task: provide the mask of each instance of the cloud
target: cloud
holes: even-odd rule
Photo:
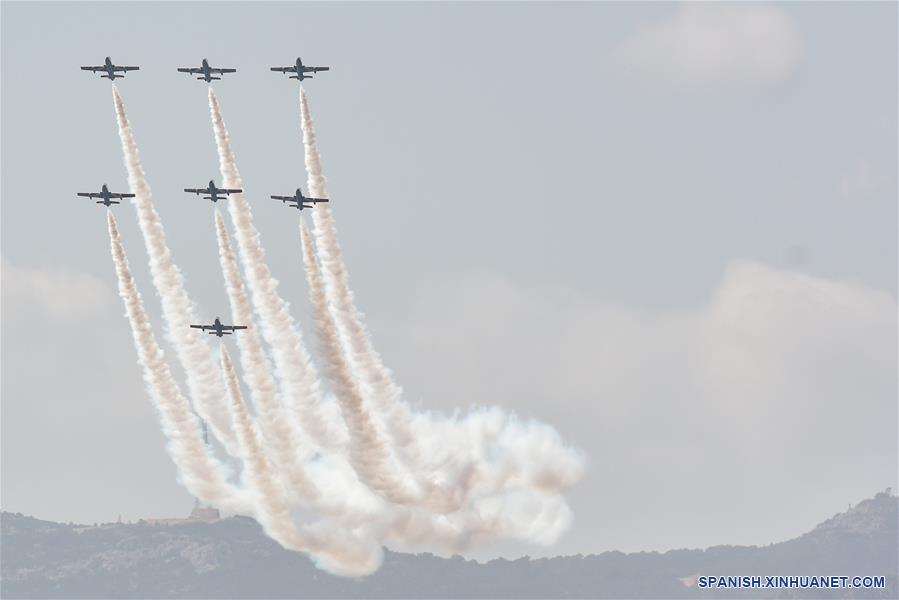
[[[12,265],[4,257],[0,262],[0,278],[5,312],[16,313],[24,311],[29,307],[42,311],[49,318],[60,320],[81,318],[101,314],[107,311],[115,298],[115,294],[107,284],[94,276],[83,273],[24,268]]]
[[[5,509],[37,515],[43,518],[87,522],[113,520],[119,512],[126,518],[185,514],[191,501],[178,483],[141,376],[123,308],[114,287],[85,272],[23,267],[1,259],[2,359],[0,366],[0,397],[2,401],[2,504]]]
[[[676,12],[665,20],[646,25],[614,48],[604,57],[603,66],[614,75],[628,83],[659,93],[710,96],[737,94],[766,87],[787,79],[796,69],[802,58],[802,38],[795,19],[780,8],[768,4],[744,3],[687,2],[680,5]]]
[[[596,301],[568,288],[523,288],[484,273],[432,290],[420,298],[408,322],[391,326],[398,338],[386,337],[385,353],[411,398],[447,410],[462,400],[480,404],[498,403],[552,424],[590,457],[586,479],[572,495],[578,525],[568,539],[570,551],[586,547],[636,550],[732,543],[767,543],[801,533],[832,511],[895,482],[897,304],[890,294],[852,282],[825,279],[749,261],[733,261],[703,304],[686,310],[635,308]],[[552,552],[566,552],[565,542]]]

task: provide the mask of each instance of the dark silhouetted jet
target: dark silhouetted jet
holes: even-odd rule
[[[124,74],[117,75],[116,73],[123,73],[128,71],[139,70],[139,66],[117,66],[112,63],[110,57],[106,57],[103,65],[97,66],[81,66],[81,70],[96,72],[104,72],[105,74],[101,75],[101,78],[107,78],[111,80],[118,78],[124,78]]]
[[[126,193],[115,193],[109,192],[107,185],[103,184],[100,192],[90,192],[86,193],[82,192],[77,193],[78,196],[92,198],[102,198],[95,203],[99,204],[103,204],[108,207],[113,204],[120,204],[120,202],[112,199],[133,198],[136,194]]]
[[[234,331],[238,330],[247,329],[247,326],[235,325],[223,325],[218,317],[216,317],[213,324],[209,325],[197,325],[191,324],[190,327],[205,331],[210,330],[208,333],[211,335],[215,335],[220,338],[226,335],[232,335]]]
[[[213,180],[210,180],[207,188],[185,188],[184,191],[198,195],[205,194],[204,199],[208,199],[215,202],[233,193],[238,193],[242,192],[242,189],[237,189],[217,188],[215,185]]]
[[[316,203],[329,201],[328,199],[318,198],[310,198],[303,196],[301,189],[297,188],[294,195],[290,196],[271,195],[270,198],[279,200],[288,205],[301,211],[305,208],[313,208]]]
[[[301,81],[307,78],[312,78],[312,75],[308,75],[307,73],[313,73],[321,71],[328,71],[330,67],[313,67],[303,65],[301,58],[299,56],[293,66],[277,67],[271,67],[271,70],[283,73],[294,73],[294,75],[290,75],[289,78],[297,79]]]
[[[199,80],[204,80],[208,83],[214,80],[220,80],[223,78],[213,76],[213,74],[223,74],[236,72],[236,69],[230,68],[220,68],[210,67],[206,58],[203,57],[201,67],[197,68],[195,67],[177,68],[178,72],[193,74],[200,74],[201,76],[196,78]]]

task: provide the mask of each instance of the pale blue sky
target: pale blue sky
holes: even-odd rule
[[[183,513],[190,501],[177,485],[144,392],[113,277],[102,209],[73,195],[107,183],[116,191],[127,187],[108,82],[77,68],[110,57],[142,68],[119,83],[173,253],[203,314],[227,313],[209,203],[179,192],[219,177],[204,84],[174,71],[207,58],[214,64],[239,70],[215,85],[272,268],[301,323],[308,318],[294,214],[266,197],[305,185],[295,83],[267,69],[296,59],[332,67],[307,84],[330,192],[356,294],[379,347],[413,399],[435,409],[495,403],[551,423],[592,460],[586,479],[572,495],[576,529],[551,550],[512,548],[533,554],[775,541],[796,534],[850,503],[895,483],[895,401],[897,13],[895,3],[803,3],[712,6],[708,14],[673,3],[2,3],[2,104],[3,410],[3,508],[55,519],[88,521]],[[144,296],[158,317],[132,207],[115,210]],[[750,331],[734,334],[731,298],[760,321]],[[751,348],[759,373],[746,375],[746,359],[721,360],[733,348]],[[769,398],[758,407],[728,397],[735,389]],[[847,461],[837,483],[821,476],[839,457]],[[678,427],[695,427],[699,414],[721,419],[677,437]],[[72,300],[49,306],[39,298],[48,289]],[[710,471],[727,475],[721,484],[697,479]],[[699,54],[665,52],[688,42]],[[741,22],[749,35],[720,35]],[[722,437],[743,440],[722,451]]]

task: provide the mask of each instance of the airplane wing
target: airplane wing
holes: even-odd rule
[[[177,68],[177,72],[196,74],[202,73],[202,69],[198,68]]]
[[[230,330],[230,331],[247,329],[247,326],[229,325],[223,325],[222,328],[224,330]]]
[[[271,70],[283,73],[290,72],[296,72],[296,68],[295,66],[292,66],[288,67],[271,67]]]
[[[127,193],[110,193],[109,196],[113,198],[131,198],[135,197],[135,194]]]
[[[106,70],[104,66],[81,66],[81,70],[91,71],[94,72]]]
[[[275,199],[283,201],[291,200],[295,200],[294,196],[271,195],[270,198]]]
[[[235,193],[241,193],[243,189],[230,189],[224,188],[226,189],[219,189],[216,191],[228,194]]]
[[[210,71],[216,73],[232,73],[236,72],[236,69],[232,68],[210,68]]]
[[[195,325],[191,324],[189,328],[194,328],[202,330],[211,329],[213,328],[211,326],[203,325]]]
[[[306,72],[310,72],[329,71],[329,67],[309,67],[303,70]]]
[[[202,193],[206,193],[209,191],[205,189],[189,188],[185,188],[184,191],[187,192],[198,194]]]
[[[316,203],[321,202],[329,202],[329,200],[328,199],[316,198],[304,198],[304,201]]]
[[[77,193],[78,196],[92,198],[97,198],[101,197],[101,193]]]
[[[116,71],[121,71],[126,72],[128,71],[139,70],[139,66],[113,66],[113,70]]]

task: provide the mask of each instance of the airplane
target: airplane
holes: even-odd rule
[[[204,331],[209,330],[209,335],[215,335],[220,338],[226,335],[232,335],[234,331],[238,330],[247,329],[247,326],[237,325],[223,325],[218,317],[216,317],[213,324],[209,325],[199,325],[191,324],[189,328],[196,328]]]
[[[201,74],[202,76],[196,78],[199,80],[204,80],[208,83],[214,80],[220,80],[223,78],[213,76],[213,74],[219,74],[232,73],[236,72],[236,69],[230,68],[218,68],[210,67],[206,58],[203,58],[201,67],[176,68],[178,72],[193,74]]]
[[[237,189],[217,188],[214,183],[214,180],[210,180],[207,188],[185,188],[184,191],[198,195],[203,194],[209,194],[203,198],[216,202],[233,193],[238,193],[242,192],[242,189]]]
[[[107,78],[111,80],[118,78],[124,78],[124,74],[117,75],[116,72],[125,72],[135,70],[139,70],[139,66],[117,66],[112,63],[110,57],[106,57],[103,65],[97,66],[81,66],[81,70],[96,72],[105,72],[105,74],[101,75],[101,78]]]
[[[296,208],[301,211],[305,208],[313,208],[316,203],[329,201],[328,199],[316,198],[310,198],[303,196],[301,189],[297,188],[294,196],[271,195],[270,198],[280,200],[291,207]],[[293,204],[288,204],[292,202]]]
[[[271,67],[271,71],[275,71],[283,73],[294,73],[294,75],[290,75],[289,78],[297,79],[300,81],[307,78],[313,78],[312,75],[307,75],[307,73],[313,73],[321,71],[328,71],[330,67],[312,67],[303,65],[301,58],[297,57],[295,65],[282,67]]]
[[[96,204],[103,204],[108,207],[114,204],[120,204],[120,202],[116,200],[111,200],[114,198],[122,199],[123,198],[131,198],[135,197],[135,194],[129,193],[115,193],[109,192],[107,185],[103,184],[100,192],[92,192],[86,193],[78,192],[77,196],[92,198],[100,198],[103,200],[98,200]]]

